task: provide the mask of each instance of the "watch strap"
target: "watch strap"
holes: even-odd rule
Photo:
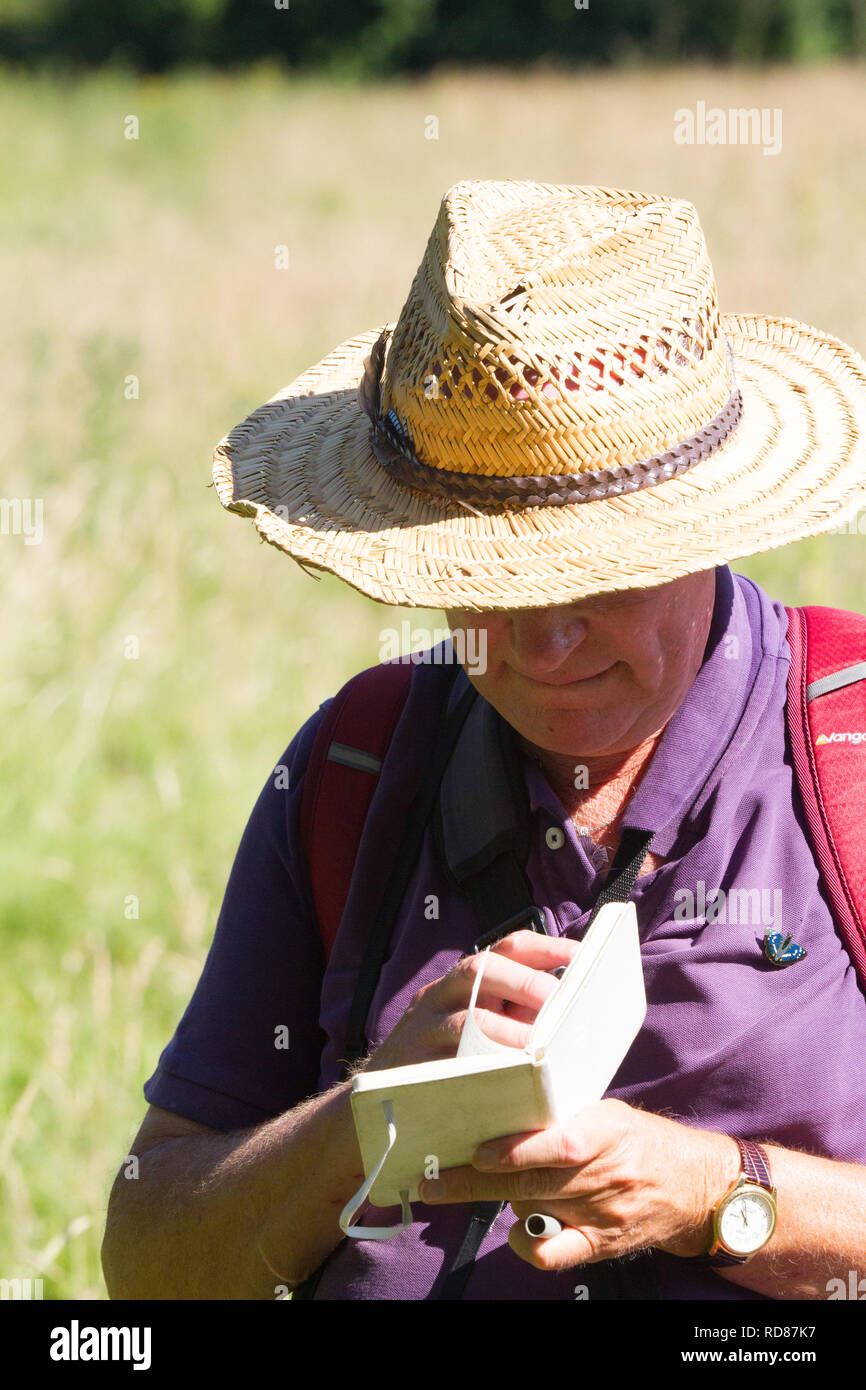
[[[706,1268],[713,1269],[728,1266],[740,1265],[746,1262],[747,1257],[741,1256],[735,1256],[720,1250],[716,1255],[709,1255],[702,1257],[702,1262]]]
[[[769,1192],[773,1192],[773,1186],[768,1157],[765,1150],[758,1143],[733,1136],[740,1152],[742,1168],[742,1175],[747,1181],[764,1188]]]

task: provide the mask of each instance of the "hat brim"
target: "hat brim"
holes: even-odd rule
[[[843,342],[793,320],[723,314],[720,322],[732,348],[744,410],[737,430],[710,457],[658,485],[602,501],[477,514],[463,506],[433,502],[395,481],[376,459],[369,442],[370,421],[356,397],[364,362],[380,332],[378,328],[344,343],[237,426],[216,447],[212,476],[224,507],[252,518],[262,537],[303,564],[332,573],[380,603],[442,609],[501,610],[565,604],[595,594],[652,586],[833,529],[849,520],[866,500],[866,362]]]

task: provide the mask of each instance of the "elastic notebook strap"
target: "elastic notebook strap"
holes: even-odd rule
[[[382,1104],[388,1135],[387,1145],[379,1161],[356,1193],[345,1206],[339,1221],[340,1228],[346,1236],[354,1238],[375,1239],[386,1239],[400,1234],[412,1224],[413,1217],[407,1190],[401,1191],[401,1223],[390,1227],[356,1226],[352,1224],[354,1218],[363,1205],[396,1142],[397,1133],[392,1100],[384,1100]]]

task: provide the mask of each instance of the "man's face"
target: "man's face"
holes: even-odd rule
[[[628,752],[663,727],[684,698],[701,664],[711,621],[715,592],[713,569],[652,588],[597,596],[564,606],[479,613],[462,610],[446,610],[450,628],[477,629],[479,643],[486,641],[486,672],[466,671],[479,693],[531,744],[555,753],[593,756]]]

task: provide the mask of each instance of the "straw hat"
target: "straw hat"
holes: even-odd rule
[[[564,604],[597,593],[654,585],[833,528],[866,503],[866,363],[843,342],[791,320],[719,313],[714,278],[695,208],[683,200],[612,189],[507,181],[456,184],[445,196],[418,272],[396,322],[344,342],[231,431],[216,448],[213,479],[224,507],[254,519],[261,536],[305,565],[332,572],[377,601],[437,608],[506,609]]]

